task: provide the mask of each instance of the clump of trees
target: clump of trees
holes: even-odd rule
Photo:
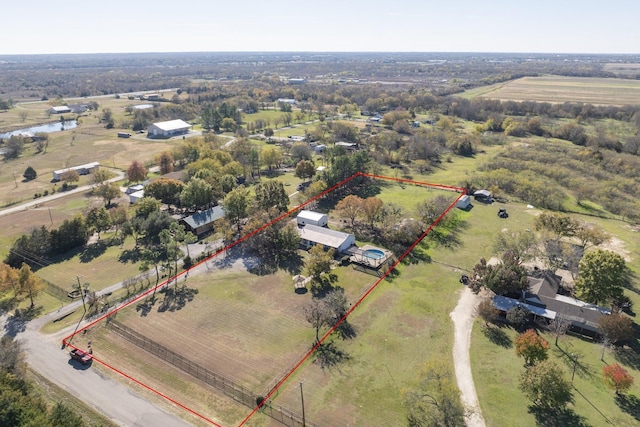
[[[49,230],[44,226],[34,229],[31,233],[20,236],[12,245],[9,253],[5,259],[6,263],[15,268],[21,267],[22,263],[26,263],[33,267],[38,267],[49,257],[62,254],[72,249],[83,245],[87,243],[89,236],[89,228],[86,222],[82,216],[79,215],[71,219],[64,220],[62,224],[56,229]]]
[[[0,394],[0,423],[4,426],[26,427],[35,425],[45,427],[81,427],[87,425],[83,418],[63,403],[58,403],[51,405],[45,402],[34,390],[34,386],[27,378],[24,364],[22,351],[19,343],[8,336],[3,336],[0,340],[0,390],[3,390]]]

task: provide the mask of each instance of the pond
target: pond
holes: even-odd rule
[[[16,130],[8,133],[0,134],[0,138],[5,139],[9,138],[13,135],[19,135],[23,133],[29,133],[34,135],[37,133],[49,133],[72,129],[77,127],[77,120],[67,120],[64,122],[59,122],[61,121],[51,123],[34,126],[29,128],[21,129]]]

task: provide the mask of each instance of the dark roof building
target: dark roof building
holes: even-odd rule
[[[563,295],[557,292],[561,289],[562,278],[550,271],[537,270],[528,277],[529,287],[521,300],[517,300],[503,296],[494,297],[494,305],[504,312],[516,305],[522,305],[537,316],[552,320],[556,318],[562,318],[570,321],[574,330],[592,335],[597,334],[599,317],[612,313],[609,309],[585,302],[568,295]]]
[[[188,230],[193,232],[198,236],[213,230],[215,221],[224,218],[225,214],[225,209],[221,206],[217,206],[192,215],[181,220],[186,226]]]

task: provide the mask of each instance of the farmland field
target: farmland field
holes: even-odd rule
[[[596,105],[640,105],[640,81],[627,79],[585,78],[554,76],[544,76],[542,77],[527,77],[503,83],[477,88],[464,93],[464,97],[471,98],[478,97],[482,98],[517,101],[530,101],[555,103],[572,102],[590,103]]]

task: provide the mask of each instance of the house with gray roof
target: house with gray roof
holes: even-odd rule
[[[322,245],[327,249],[331,248],[335,249],[337,254],[344,253],[351,247],[355,245],[355,236],[351,234],[329,229],[327,228],[310,224],[308,224],[297,228],[300,238],[302,246],[308,249],[315,245]]]
[[[185,226],[187,230],[192,232],[199,237],[204,234],[213,230],[215,222],[225,217],[225,211],[223,206],[216,206],[206,210],[181,219],[181,221]]]
[[[536,316],[544,318],[549,321],[560,318],[570,321],[573,330],[580,333],[593,336],[598,334],[598,321],[603,316],[611,314],[609,309],[582,301],[572,296],[559,293],[562,289],[562,277],[557,275],[550,271],[536,270],[528,278],[529,287],[520,300],[503,296],[494,296],[493,303],[499,309],[505,312],[516,305],[523,306]]]

